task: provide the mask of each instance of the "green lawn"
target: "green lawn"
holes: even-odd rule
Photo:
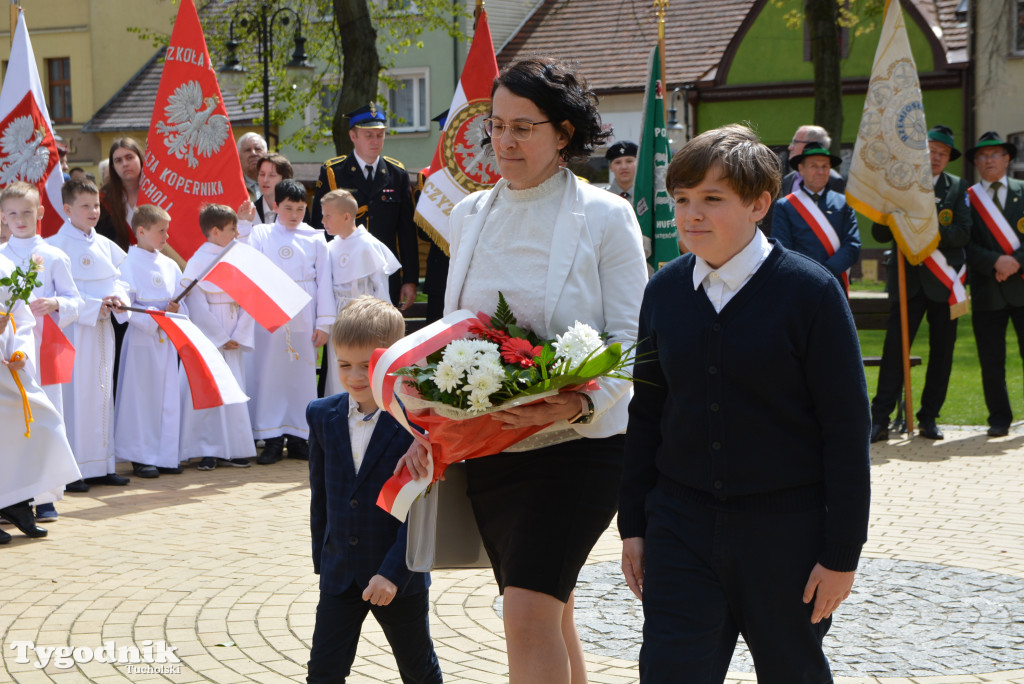
[[[971,314],[959,318],[958,334],[953,366],[947,398],[938,422],[942,424],[963,425],[987,425],[987,414],[981,384],[981,376],[971,322]],[[1024,382],[1021,359],[1017,351],[1017,340],[1012,325],[1008,326],[1007,341],[1007,385],[1015,419],[1024,418]],[[928,353],[928,324],[923,321],[911,349],[911,354],[922,357],[923,364],[911,369],[911,383],[914,399],[914,411],[918,408],[924,382]],[[862,353],[866,356],[881,356],[885,331],[859,331]],[[877,385],[878,367],[865,368],[867,379],[869,396],[873,398]]]

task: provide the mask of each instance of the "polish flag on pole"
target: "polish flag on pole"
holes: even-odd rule
[[[223,255],[202,279],[218,287],[228,294],[267,331],[272,333],[293,319],[313,298],[298,285],[282,270],[260,251],[244,243],[235,242]]]
[[[174,345],[187,375],[192,396],[193,406],[196,410],[211,408],[223,405],[243,403],[249,399],[238,384],[224,358],[215,346],[186,316],[154,310],[143,311],[153,316],[154,320]]]
[[[176,229],[170,232],[169,243],[183,259],[189,259],[204,240],[198,226],[199,209],[205,204],[216,203],[237,207],[248,198],[238,154],[226,110],[193,0],[182,0],[165,56],[165,61],[149,130],[139,192],[139,204],[155,204],[168,212]]]
[[[498,70],[485,10],[481,10],[470,49],[446,119],[442,134],[416,207],[415,218],[417,224],[447,255],[449,234],[448,217],[455,204],[472,192],[489,188],[500,179],[492,146],[484,143],[483,121],[490,111],[492,85]]]
[[[45,238],[55,234],[66,218],[61,197],[61,188],[64,181],[59,162],[59,155],[24,17],[24,11],[19,11],[6,73],[0,93],[0,187],[5,187],[13,182],[24,181],[37,186],[44,213],[41,222],[41,233]]]

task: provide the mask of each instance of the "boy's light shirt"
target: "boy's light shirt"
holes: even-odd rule
[[[373,413],[368,415],[361,412],[356,401],[349,395],[348,423],[354,470],[358,473],[381,412],[375,408]]]
[[[768,257],[773,247],[761,230],[755,229],[755,235],[743,249],[718,269],[714,269],[700,257],[695,255],[695,262],[693,274],[693,284],[695,291],[703,284],[707,296],[717,313],[721,311],[752,277]]]

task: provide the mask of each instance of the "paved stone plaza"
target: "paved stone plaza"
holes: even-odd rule
[[[4,582],[0,592],[0,682],[274,682],[303,681],[317,598],[317,582],[309,561],[308,494],[305,463],[286,461],[273,466],[185,473],[153,480],[136,480],[127,488],[98,487],[57,504],[61,515],[46,540],[30,541],[8,526],[15,539],[0,551]],[[854,595],[840,610],[826,644],[839,683],[946,684],[957,682],[1024,682],[1024,430],[1016,429],[1005,439],[988,439],[981,430],[946,430],[946,441],[934,443],[919,439],[874,445],[872,528]],[[431,594],[433,633],[447,683],[500,682],[507,680],[498,594],[489,571],[436,572]],[[635,683],[643,611],[618,576],[619,538],[610,529],[595,549],[580,579],[577,618],[588,655],[591,683]],[[52,658],[42,670],[35,667],[36,654],[25,645],[98,649],[106,643],[158,650],[162,640],[182,662],[148,665]],[[400,682],[381,632],[370,618],[366,624],[351,683]],[[754,682],[749,656],[738,648],[729,682]]]

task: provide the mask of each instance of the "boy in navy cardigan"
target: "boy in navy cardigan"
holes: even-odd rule
[[[770,240],[756,229],[781,184],[774,154],[746,127],[733,125],[703,133],[683,147],[668,167],[666,184],[675,201],[676,226],[690,252],[652,276],[640,312],[635,393],[630,405],[618,523],[623,545],[623,572],[631,589],[643,602],[645,622],[640,661],[640,682],[722,683],[740,632],[750,649],[761,684],[823,683],[833,681],[821,645],[833,612],[849,594],[868,525],[870,416],[860,350],[850,311],[838,282],[823,266]]]
[[[314,571],[320,575],[320,594],[307,677],[307,683],[344,683],[354,660],[362,622],[371,611],[385,632],[404,684],[435,684],[443,681],[429,632],[429,574],[410,572],[405,562],[407,526],[376,506],[378,493],[413,440],[388,413],[378,410],[371,392],[368,371],[370,357],[375,348],[389,346],[404,335],[404,318],[392,304],[364,295],[352,301],[338,317],[331,330],[330,342],[338,355],[337,372],[345,392],[311,402],[305,412],[309,426],[309,459],[311,494],[311,529]]]

